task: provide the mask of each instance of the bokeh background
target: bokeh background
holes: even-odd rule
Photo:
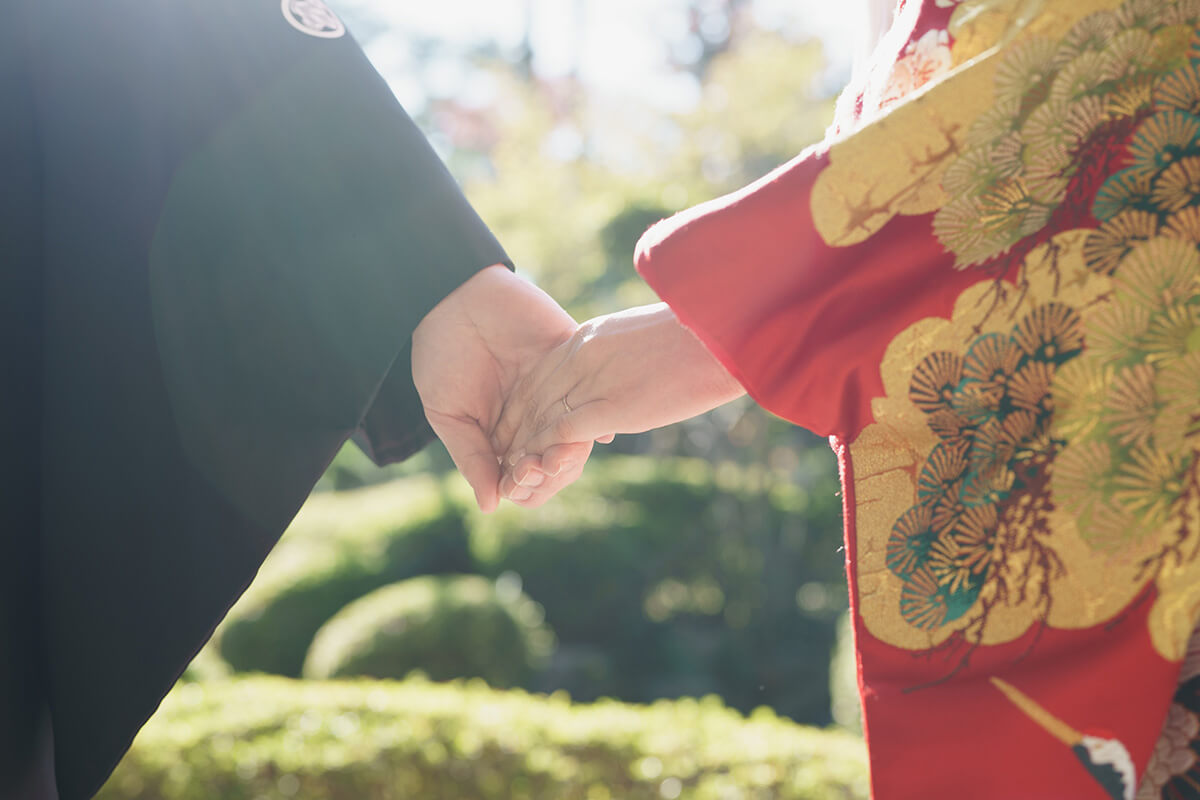
[[[378,469],[351,443],[342,450],[248,592],[205,647],[100,795],[106,800],[209,798],[668,798],[865,798],[866,780],[849,634],[836,466],[826,443],[742,400],[688,422],[598,447],[584,478],[542,509],[479,514],[440,444],[399,465]],[[631,267],[634,242],[656,220],[744,185],[821,139],[857,52],[858,6],[809,0],[443,0],[436,3],[331,2],[526,275],[580,319],[655,300]]]

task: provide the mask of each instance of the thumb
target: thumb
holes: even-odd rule
[[[541,467],[545,474],[552,479],[563,476],[563,480],[557,482],[559,488],[565,484],[567,474],[587,461],[592,449],[592,442],[563,443],[553,445],[546,449],[541,458]]]
[[[472,488],[479,508],[485,512],[494,511],[499,502],[499,488],[500,472],[497,457],[492,448],[488,438],[475,420],[449,417],[430,418],[430,425],[444,445],[458,470]]]

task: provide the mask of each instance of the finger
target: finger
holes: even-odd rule
[[[473,489],[478,507],[485,512],[491,512],[497,507],[499,500],[499,489],[500,471],[496,456],[486,435],[475,421],[444,417],[439,419],[430,418],[431,426],[445,446],[455,465],[464,478]]]
[[[576,481],[582,474],[586,461],[585,457],[577,459],[573,458],[565,460],[563,469],[556,476],[548,476],[542,485],[529,491],[529,496],[512,502],[526,508],[536,508],[550,500],[560,491]],[[589,453],[591,443],[587,443],[586,447]],[[571,448],[577,448],[577,445],[570,445]]]
[[[540,456],[530,455],[521,458],[517,464],[509,468],[503,469],[503,474],[500,480],[499,491],[502,497],[512,500],[524,500],[532,496],[532,492],[543,484],[546,478]]]
[[[595,441],[601,444],[609,444],[613,442],[615,438],[615,434],[608,434],[608,435],[597,437]]]
[[[593,443],[589,441],[583,442],[556,444],[545,449],[541,458],[541,467],[551,482],[555,482],[560,488],[568,484],[561,481],[561,476],[570,472],[578,466],[582,467],[590,455]]]
[[[551,447],[543,457],[526,456],[501,479],[500,490],[502,496],[520,505],[529,505],[531,501],[536,505],[540,505],[579,477],[592,449],[592,442],[558,445]]]

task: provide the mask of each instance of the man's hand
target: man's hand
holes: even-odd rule
[[[614,434],[642,432],[693,417],[741,396],[746,391],[689,330],[683,327],[665,303],[626,310],[585,322],[572,337],[532,369],[513,392],[495,429],[494,446],[507,448],[501,494],[525,505],[537,505],[578,476],[594,441],[611,441]]]
[[[511,392],[546,354],[572,337],[578,325],[548,295],[499,264],[482,270],[441,301],[413,331],[412,375],[430,425],[446,447],[458,469],[472,487],[480,509],[493,511],[499,502],[500,457],[504,453],[493,434]]]

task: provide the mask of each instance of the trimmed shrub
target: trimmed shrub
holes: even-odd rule
[[[316,631],[346,605],[382,586],[421,574],[481,573],[494,579],[509,572],[544,610],[559,645],[546,668],[527,685],[537,691],[567,690],[578,701],[606,696],[632,702],[715,693],[743,712],[765,704],[798,721],[821,725],[831,721],[829,668],[837,617],[847,604],[836,479],[815,465],[804,487],[782,484],[763,470],[692,460],[635,457],[610,457],[591,465],[577,484],[538,510],[506,506],[493,515],[478,514],[461,479],[410,478],[370,489],[313,496],[304,507],[255,582],[218,631],[218,652],[236,670],[299,675]]]
[[[766,704],[798,721],[824,725],[830,721],[829,665],[838,614],[847,606],[836,475],[816,479],[810,489],[781,484],[763,470],[693,460],[611,457],[591,466],[577,484],[538,510],[507,507],[490,516],[471,516],[471,547],[482,572],[495,576],[507,571],[519,574],[526,592],[543,606],[564,654],[585,655],[554,666],[537,689],[564,689],[583,701],[603,695],[634,702],[715,692],[742,711]]]
[[[221,658],[211,640],[197,654],[187,666],[179,679],[184,682],[202,682],[227,679],[231,677],[232,671],[228,664]]]
[[[402,461],[381,467],[375,464],[359,445],[352,439],[342,446],[314,487],[313,492],[341,492],[437,472],[444,472],[455,467],[443,447],[429,447]]]
[[[471,571],[471,560],[461,507],[448,501],[434,480],[404,480],[392,485],[353,492],[315,496],[306,505],[256,579],[219,628],[216,639],[220,654],[234,670],[265,672],[295,677],[300,674],[305,656],[317,630],[344,606],[382,586],[417,575]]]
[[[852,619],[848,610],[841,617],[837,626],[837,641],[831,664],[831,692],[832,700],[831,709],[834,722],[842,728],[860,736],[863,732],[862,719],[862,710],[858,685],[857,660],[854,648]]]
[[[328,798],[332,800],[609,800],[844,800],[868,797],[863,741],[847,734],[800,727],[761,709],[746,719],[714,699],[663,702],[642,708],[610,702],[574,707],[562,697],[547,698],[490,690],[480,684],[434,685],[423,682],[296,683],[275,677],[181,686],[169,696],[100,793],[97,800],[255,800],[259,798]]]
[[[563,496],[538,509],[525,509],[507,505],[491,515],[475,514],[471,521],[471,547],[481,571],[494,577],[510,571],[520,576],[524,590],[545,606],[550,624],[561,637],[575,641],[604,641],[616,630],[645,625],[640,598],[630,587],[641,587],[653,565],[655,531],[645,529],[640,507],[621,498],[621,486],[611,492],[586,475]]]
[[[415,669],[435,680],[481,678],[493,687],[504,688],[525,685],[535,670],[543,665],[553,646],[553,636],[543,622],[543,611],[513,584],[496,584],[480,576],[431,576],[406,580],[377,590],[353,602],[328,621],[315,636],[304,666],[304,677],[322,679],[345,677],[402,678]]]

